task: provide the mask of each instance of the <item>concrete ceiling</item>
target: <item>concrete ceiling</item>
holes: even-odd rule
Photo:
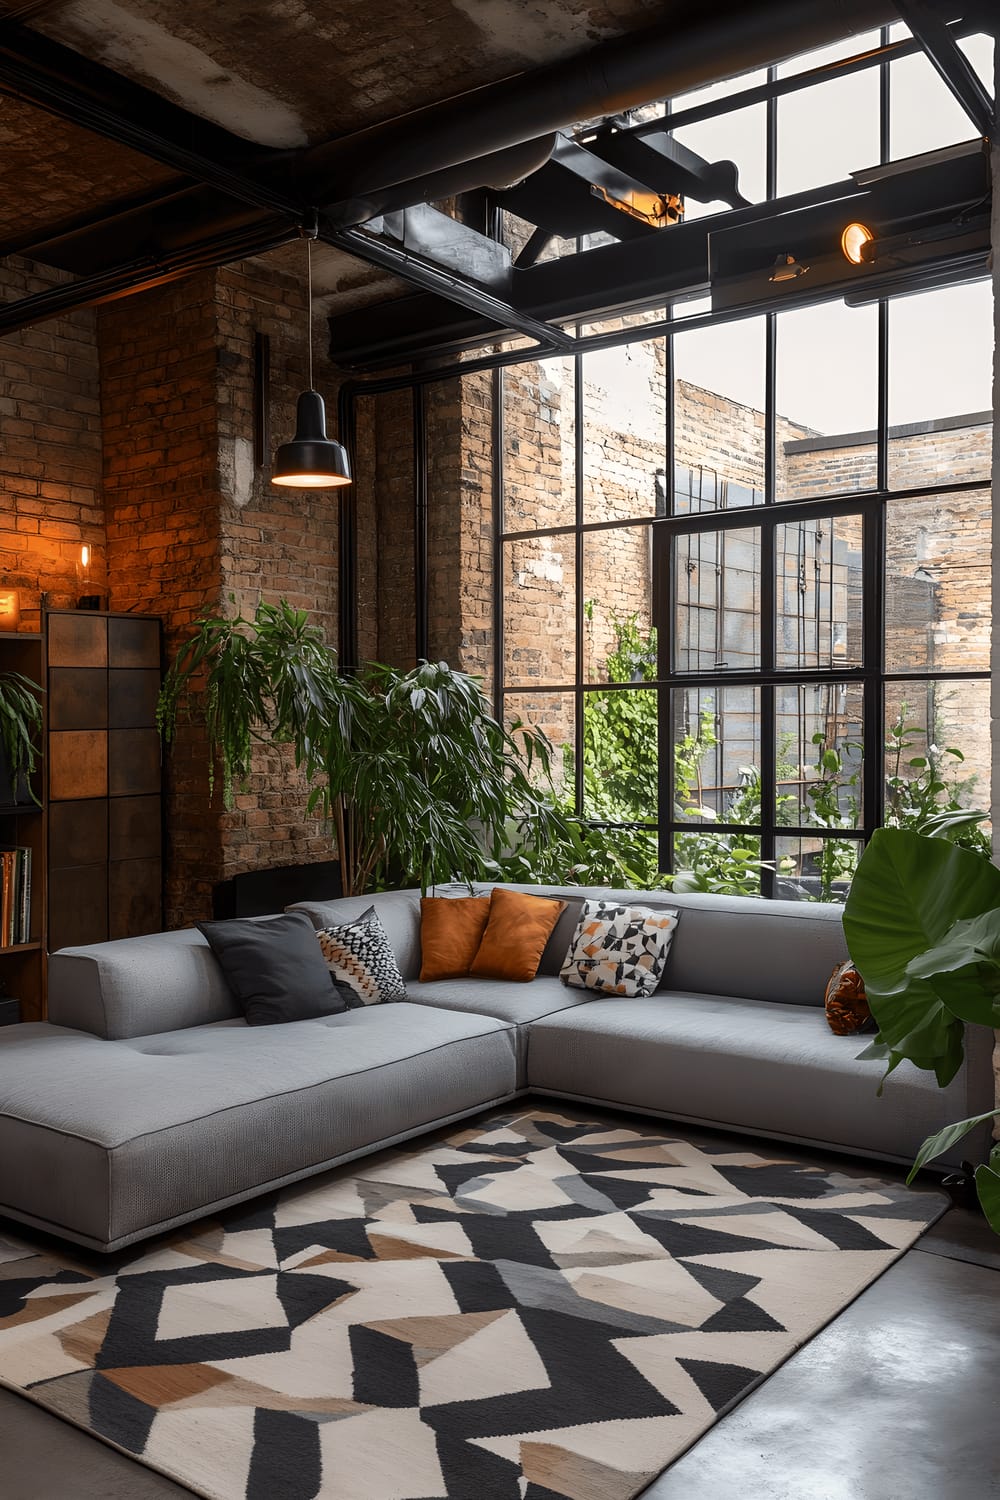
[[[270,0],[262,5],[245,0],[216,0],[196,6],[185,0],[56,0],[30,23],[39,31],[241,136],[266,146],[294,148],[365,126],[536,65],[569,56],[595,42],[627,33],[663,15],[664,5],[653,0],[459,0]]]
[[[454,94],[566,56],[661,19],[665,8],[656,0],[358,0],[217,0],[201,6],[182,0],[0,0],[0,28],[5,16],[140,85],[209,122],[262,147],[291,149],[343,135]],[[15,99],[0,97],[0,247],[12,250],[159,189],[182,186],[185,180],[142,155]],[[406,288],[393,278],[333,249],[317,247],[314,271],[322,307],[346,309],[401,294]]]

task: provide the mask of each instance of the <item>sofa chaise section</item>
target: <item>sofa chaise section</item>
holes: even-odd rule
[[[66,951],[51,958],[51,1007],[56,1018],[74,1016],[77,1028],[48,1023],[18,1027],[4,1042],[4,1066],[0,1073],[0,1212],[99,1250],[110,1250],[511,1097],[517,1088],[515,1029],[495,1018],[401,1003],[349,1011],[315,1020],[252,1028],[234,1016],[173,1026],[189,1000],[180,973],[187,962],[191,990],[201,985],[202,1014],[211,1013],[214,999],[233,1008],[204,960],[208,950],[199,934],[182,933]],[[151,954],[164,955],[170,983],[161,994]]]

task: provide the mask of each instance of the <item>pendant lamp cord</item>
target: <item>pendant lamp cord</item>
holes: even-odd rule
[[[313,390],[313,354],[312,307],[312,268],[311,264],[312,244],[312,238],[307,236],[307,304],[308,338],[307,342],[308,352],[308,389]]]

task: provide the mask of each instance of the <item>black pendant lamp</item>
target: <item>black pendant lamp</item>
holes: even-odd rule
[[[347,452],[342,444],[328,438],[326,431],[325,404],[321,395],[313,389],[311,237],[307,239],[308,388],[300,394],[297,403],[296,427],[293,439],[278,448],[272,469],[271,482],[276,485],[295,488],[333,488],[352,483]]]

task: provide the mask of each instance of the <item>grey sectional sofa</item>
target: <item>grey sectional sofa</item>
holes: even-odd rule
[[[49,1022],[0,1030],[0,1214],[106,1252],[447,1123],[527,1091],[908,1162],[925,1136],[946,1123],[993,1107],[992,1033],[973,1027],[967,1062],[948,1090],[937,1090],[932,1077],[904,1065],[876,1095],[880,1064],[856,1061],[862,1043],[830,1034],[821,1008],[826,979],[845,953],[840,907],[705,896],[666,897],[682,914],[661,989],[648,999],[603,999],[563,987],[557,976],[584,895],[643,901],[641,893],[561,890],[570,903],[547,945],[538,977],[526,985],[470,978],[420,984],[419,894],[411,891],[300,906],[318,926],[356,916],[374,902],[407,982],[408,1000],[281,1026],[247,1027],[205,942],[194,930],[64,950],[50,958]],[[963,1142],[963,1155],[986,1146],[984,1139]]]

